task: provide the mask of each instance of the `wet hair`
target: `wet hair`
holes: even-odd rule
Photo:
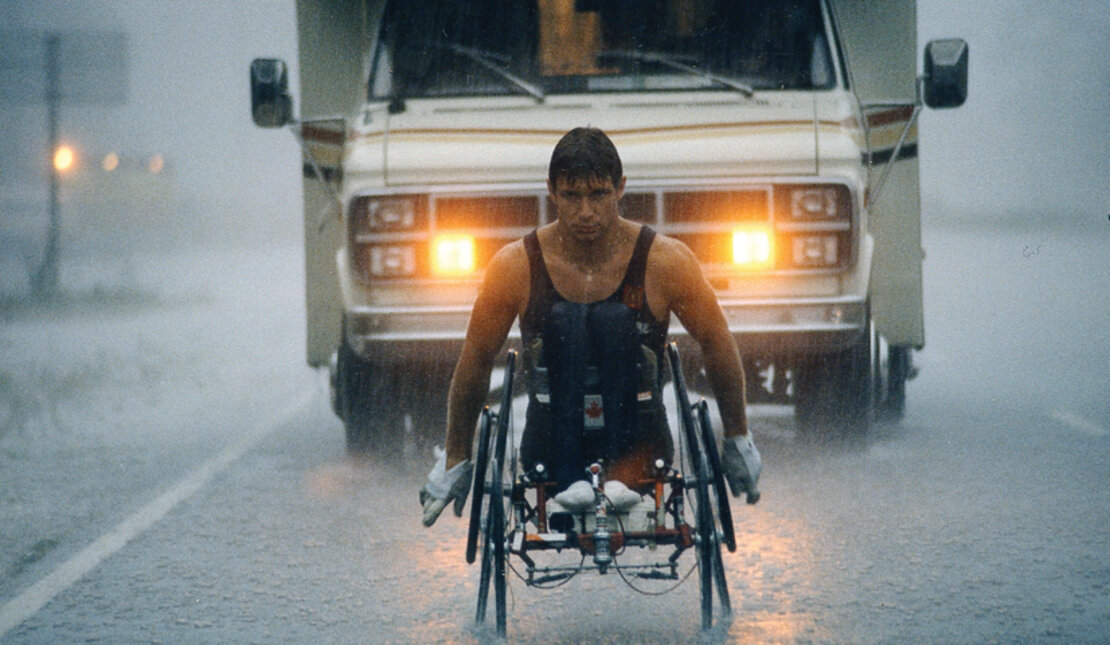
[[[568,182],[588,181],[595,178],[609,179],[614,186],[618,185],[623,174],[622,162],[615,146],[606,134],[598,128],[590,127],[579,127],[571,130],[562,137],[553,150],[549,166],[549,180],[552,186],[556,185],[557,179],[561,178]]]

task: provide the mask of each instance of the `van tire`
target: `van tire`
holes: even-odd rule
[[[364,455],[371,452],[382,457],[400,454],[404,446],[404,417],[406,410],[403,403],[392,396],[394,376],[388,371],[380,368],[358,354],[344,341],[338,349],[337,356],[334,401],[337,414],[344,423],[347,452],[352,455]]]
[[[886,379],[882,402],[876,410],[876,415],[883,423],[896,423],[902,420],[905,414],[906,392],[906,382],[910,377],[912,370],[912,349],[907,346],[890,346],[888,351],[885,375]]]
[[[453,366],[434,361],[421,361],[404,363],[392,362],[377,363],[361,356],[344,341],[337,352],[334,394],[336,413],[344,421],[347,451],[352,455],[373,455],[394,458],[407,454],[431,454],[431,444],[442,443],[446,421],[446,399]]]
[[[800,431],[809,434],[828,432],[861,436],[868,434],[873,414],[875,377],[873,372],[872,347],[873,334],[866,332],[848,349],[835,353],[817,356],[804,360],[796,367],[794,380],[795,420]]]

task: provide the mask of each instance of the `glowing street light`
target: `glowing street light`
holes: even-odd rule
[[[118,168],[120,160],[118,154],[111,152],[103,157],[101,167],[107,172],[112,172]]]
[[[56,171],[61,172],[65,172],[71,169],[75,165],[76,157],[74,150],[70,146],[62,144],[56,148],[53,158],[53,164]]]
[[[58,261],[61,236],[61,222],[59,193],[63,174],[73,172],[79,163],[75,149],[60,143],[59,118],[63,105],[74,103],[105,105],[120,105],[127,101],[127,36],[121,32],[46,31],[38,33],[9,32],[6,28],[0,35],[0,48],[4,53],[4,87],[0,89],[0,99],[11,99],[13,90],[21,103],[32,95],[25,88],[42,86],[41,100],[45,103],[47,132],[45,154],[39,158],[44,170],[49,169],[49,225],[42,261],[31,277],[31,286],[37,297],[49,298],[55,294],[58,286]],[[80,83],[62,83],[62,78],[81,78]],[[21,56],[6,56],[9,49],[20,51]]]

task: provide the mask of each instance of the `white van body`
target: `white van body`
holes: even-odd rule
[[[298,0],[300,119],[293,128],[303,141],[308,363],[332,368],[336,411],[345,420],[351,448],[388,441],[414,410],[426,412],[433,433],[441,431],[443,403],[485,263],[496,249],[554,218],[545,187],[550,150],[565,131],[587,124],[606,130],[622,156],[627,183],[623,214],[687,243],[701,260],[744,357],[751,401],[794,404],[802,428],[841,424],[863,429],[875,416],[900,417],[913,351],[925,345],[916,117],[921,107],[914,0],[809,0],[720,3],[709,0],[681,0],[635,3],[613,0],[449,1]],[[967,64],[962,40],[945,52]],[[689,346],[679,323],[672,320],[672,336]]]

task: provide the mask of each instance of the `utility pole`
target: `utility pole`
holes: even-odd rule
[[[90,105],[114,106],[126,103],[128,77],[127,38],[123,32],[88,30],[39,30],[19,25],[0,25],[0,96],[0,110],[5,104],[36,105],[45,104],[47,109],[49,180],[49,218],[45,247],[41,262],[29,275],[32,294],[39,298],[56,297],[59,290],[62,234],[61,200],[62,176],[77,169],[66,164],[73,163],[72,150],[62,150],[59,141],[63,134],[60,123],[61,106]]]
[[[58,71],[59,36],[55,33],[49,33],[46,37],[45,75],[46,79],[46,92],[45,99],[47,104],[49,149],[48,161],[50,169],[49,204],[49,223],[46,245],[42,262],[32,279],[32,288],[37,297],[50,298],[56,294],[58,282],[58,261],[61,225],[59,203],[59,170],[56,166],[54,158],[58,148],[58,117],[60,98]]]

